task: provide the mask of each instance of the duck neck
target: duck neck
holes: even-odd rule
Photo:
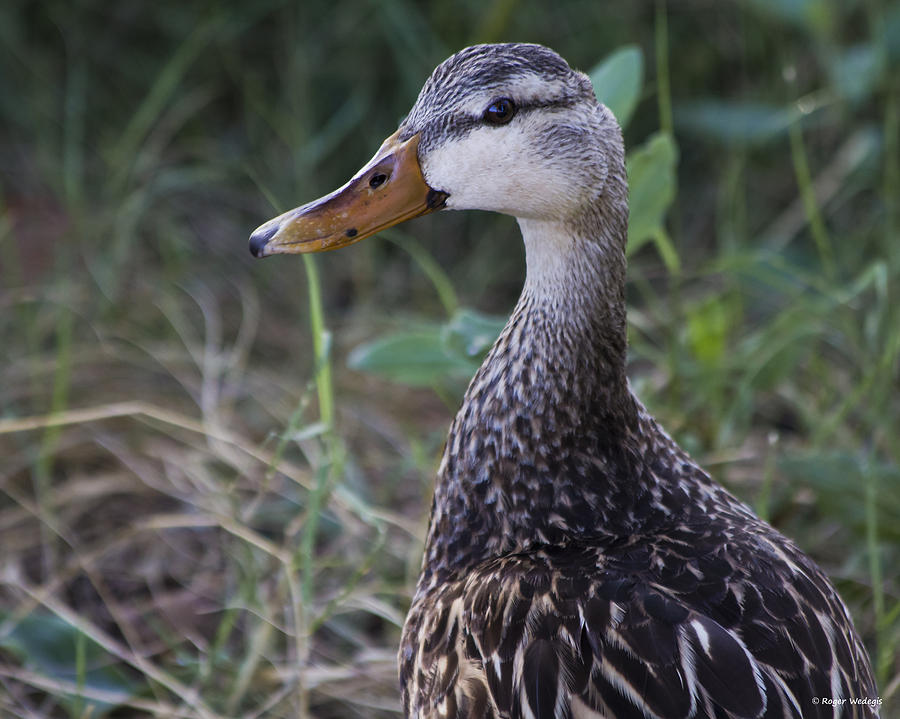
[[[527,251],[527,280],[511,318],[467,390],[462,407],[452,425],[436,485],[421,583],[428,585],[495,555],[526,550],[538,544],[560,544],[573,539],[628,534],[628,507],[640,493],[632,466],[641,409],[628,388],[625,372],[626,336],[624,293],[626,217],[607,222],[598,212],[567,223],[519,219]]]

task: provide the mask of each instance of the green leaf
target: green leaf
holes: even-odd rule
[[[666,133],[655,133],[646,143],[631,152],[626,160],[629,183],[629,199],[630,207],[627,254],[631,254],[648,241],[655,241],[667,265],[677,267],[677,257],[663,226],[665,216],[675,196],[677,183],[675,169],[678,153],[673,139]]]
[[[348,365],[354,369],[366,371],[393,381],[412,386],[426,387],[439,385],[451,378],[457,380],[469,378],[474,370],[472,362],[459,354],[450,352],[444,339],[444,326],[436,325],[432,327],[394,333],[354,348],[348,359]]]
[[[726,353],[728,330],[733,325],[727,309],[724,302],[720,302],[721,297],[716,297],[711,300],[696,305],[688,310],[687,332],[689,345],[693,354],[700,363],[709,368],[720,366]]]
[[[464,356],[480,361],[496,340],[506,323],[506,318],[480,313],[474,310],[462,308],[458,311],[444,327],[444,339],[448,348]]]
[[[664,227],[660,226],[654,234],[652,239],[667,269],[671,273],[677,273],[680,269],[680,258],[674,245]]]
[[[882,29],[887,57],[887,61],[896,63],[900,58],[900,3],[896,3],[885,10],[885,17],[884,24]]]
[[[829,70],[834,87],[841,96],[852,103],[858,104],[869,98],[877,87],[884,68],[883,55],[873,42],[854,46],[834,53],[829,65]]]
[[[827,31],[835,14],[833,10],[825,0],[747,0],[747,4],[761,13],[777,20],[800,27],[809,31],[816,35],[824,35]]]
[[[761,103],[726,102],[714,100],[702,100],[694,102],[681,104],[676,110],[676,123],[679,127],[705,139],[715,140],[730,145],[743,145],[762,144],[786,133],[795,116],[793,111],[783,107]]]
[[[626,45],[616,50],[594,68],[589,75],[598,99],[612,111],[622,128],[626,127],[636,105],[642,84],[643,66],[643,57],[641,49],[635,45]]]
[[[459,309],[446,324],[425,323],[413,330],[393,333],[359,346],[350,355],[347,362],[351,368],[369,372],[393,381],[412,386],[442,387],[468,381],[477,369],[484,355],[493,343],[505,324],[505,319],[480,313],[470,309]]]
[[[100,645],[77,628],[56,615],[42,614],[35,612],[17,621],[14,629],[0,638],[0,647],[16,656],[27,669],[55,681],[70,683],[82,687],[84,694],[61,694],[56,697],[73,717],[89,716],[98,717],[103,716],[138,693],[141,686],[122,670],[119,660],[110,654]],[[103,693],[106,700],[88,699],[87,695]],[[0,612],[0,624],[10,618],[9,612]]]

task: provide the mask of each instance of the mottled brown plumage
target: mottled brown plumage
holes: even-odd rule
[[[526,246],[528,270],[523,293],[507,325],[469,387],[450,432],[438,475],[422,570],[401,642],[400,671],[405,713],[417,719],[551,719],[871,717],[876,694],[869,663],[847,611],[828,579],[800,550],[709,477],[654,421],[630,390],[625,374],[626,334],[624,292],[627,191],[621,133],[611,113],[595,100],[589,80],[550,50],[536,45],[507,44],[470,47],[446,60],[434,72],[399,131],[400,140],[418,139],[418,160],[428,187],[445,195],[447,208],[496,210],[517,216]],[[813,698],[848,699],[840,710]],[[258,250],[278,228],[267,225]]]
[[[627,220],[625,173],[618,129],[605,112],[593,138],[591,122],[580,128],[578,104],[594,104],[583,77],[568,69],[555,53],[533,46],[480,46],[451,57],[436,70],[400,132],[427,132],[430,146],[456,141],[479,119],[453,113],[452,106],[471,89],[493,84],[501,96],[510,74],[532,73],[571,84],[570,104],[543,128],[543,138],[566,123],[576,142],[594,142],[603,150],[606,169],[594,200],[562,222],[574,245],[559,277],[529,267],[529,280],[512,318],[470,386],[450,433],[438,479],[421,577],[404,633],[400,660],[406,712],[411,717],[751,717],[832,716],[832,709],[813,704],[813,697],[875,697],[868,662],[843,604],[821,571],[794,546],[708,477],[659,427],[630,392],[625,375],[624,256]],[[551,140],[544,145],[546,161],[568,163],[570,150]],[[522,220],[527,241],[535,219]],[[845,716],[870,716],[864,707]],[[591,155],[576,145],[573,155]]]

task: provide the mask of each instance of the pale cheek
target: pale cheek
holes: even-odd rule
[[[565,190],[565,179],[559,171],[551,167],[534,152],[525,133],[515,128],[485,128],[475,129],[462,139],[432,150],[423,163],[425,179],[431,187],[449,192],[447,207],[454,209],[479,209],[499,212],[520,217],[553,217],[565,212],[568,194]]]

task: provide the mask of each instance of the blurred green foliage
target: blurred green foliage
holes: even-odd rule
[[[55,615],[47,613],[34,613],[24,617],[11,617],[5,612],[0,612],[0,620],[14,627],[0,639],[0,647],[12,653],[27,668],[33,669],[36,674],[69,686],[71,691],[60,693],[59,700],[71,717],[83,716],[89,703],[93,714],[103,715],[137,692],[138,686],[120,666],[115,663],[115,659],[97,643],[70,623]],[[83,696],[86,691],[99,695],[108,695],[108,701],[87,702]]]
[[[0,387],[0,467],[0,714],[16,716],[393,716],[397,713],[394,652],[417,563],[433,468],[447,424],[465,383],[519,292],[524,265],[515,222],[481,213],[440,213],[316,261],[308,275],[288,259],[255,262],[247,254],[246,235],[266,218],[340,186],[397,126],[431,69],[453,51],[476,42],[514,40],[546,43],[588,73],[625,126],[632,194],[628,289],[632,385],[668,430],[721,480],[813,555],[836,581],[874,658],[886,717],[900,713],[900,515],[900,5],[896,0],[730,0],[726,2],[474,0],[456,2],[321,0],[217,3],[6,0],[0,8]]]

